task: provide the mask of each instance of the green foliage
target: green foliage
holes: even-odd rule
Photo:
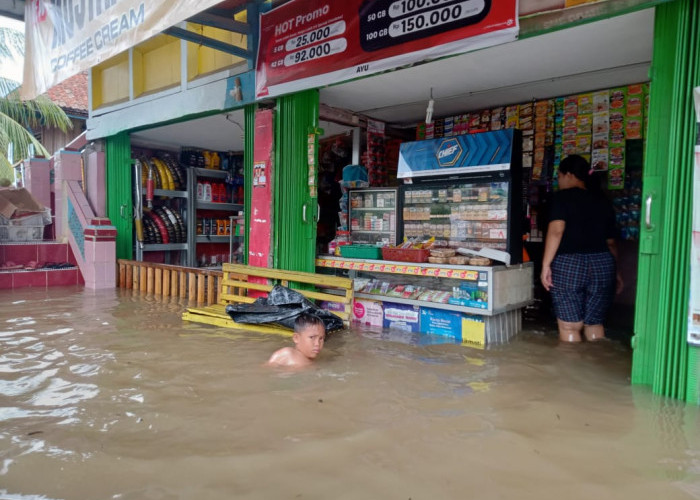
[[[57,128],[64,132],[72,128],[72,123],[61,108],[45,96],[40,96],[35,99],[24,101],[20,99],[18,90],[21,84],[10,79],[0,77],[0,177],[14,178],[12,166],[16,162],[28,157],[30,145],[32,145],[36,155],[48,157],[50,154],[33,135],[29,129],[38,127]],[[14,53],[24,53],[24,41],[23,34],[13,29],[0,27],[0,62],[8,62],[14,58]],[[13,144],[13,157],[8,159],[8,150],[9,144]]]

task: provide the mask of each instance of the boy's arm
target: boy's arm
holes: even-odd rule
[[[289,352],[290,348],[286,347],[278,350],[273,353],[267,362],[267,365],[278,366],[285,366],[289,364],[290,358]]]
[[[287,367],[304,366],[310,364],[310,361],[302,355],[295,349],[291,347],[285,347],[273,353],[266,365],[272,366]]]

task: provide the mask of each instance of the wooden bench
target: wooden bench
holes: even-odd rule
[[[259,332],[292,335],[293,331],[272,325],[261,325],[237,323],[224,311],[227,304],[253,303],[261,293],[265,295],[276,284],[292,288],[296,285],[315,285],[316,290],[295,289],[309,300],[325,301],[343,305],[343,311],[330,311],[342,319],[347,328],[349,324],[353,299],[353,283],[351,279],[327,275],[256,267],[237,264],[223,264],[223,275],[218,303],[205,307],[187,309],[182,316],[184,320],[224,327],[249,330]],[[251,277],[257,280],[250,281]]]

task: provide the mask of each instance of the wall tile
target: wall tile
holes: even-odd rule
[[[57,263],[68,262],[68,253],[67,244],[47,244],[38,246],[38,262],[44,263],[51,262]]]
[[[0,289],[11,289],[13,285],[12,273],[6,272],[0,272]]]
[[[5,262],[12,261],[18,264],[25,264],[31,261],[36,261],[38,258],[38,251],[37,249],[38,245],[34,244],[28,244],[24,245],[5,245]]]
[[[47,286],[66,286],[73,285],[77,284],[78,280],[77,274],[78,274],[77,269],[67,269],[63,270],[47,271]]]
[[[34,287],[46,287],[47,281],[47,271],[32,271],[26,272],[12,273],[13,281],[13,288]]]

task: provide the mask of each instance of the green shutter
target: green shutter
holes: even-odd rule
[[[133,219],[131,147],[129,133],[124,132],[108,137],[105,141],[107,201],[107,215],[117,230],[116,251],[117,258],[124,259],[133,259]]]
[[[651,386],[654,393],[680,399],[690,398],[692,392],[688,380],[696,380],[697,352],[690,354],[686,339],[687,327],[689,280],[689,254],[691,230],[693,154],[696,127],[692,93],[694,87],[700,84],[699,7],[695,0],[678,0],[656,7],[654,43],[652,65],[648,139],[644,176],[643,206],[636,308],[632,383]],[[652,199],[651,212],[647,214],[646,201]],[[651,225],[645,223],[649,214]],[[696,361],[689,365],[689,358]]]
[[[316,89],[278,98],[275,128],[275,157],[273,195],[274,200],[273,249],[274,268],[298,271],[315,272],[317,197],[310,198],[308,180],[308,142],[309,132],[318,126],[319,95]]]

